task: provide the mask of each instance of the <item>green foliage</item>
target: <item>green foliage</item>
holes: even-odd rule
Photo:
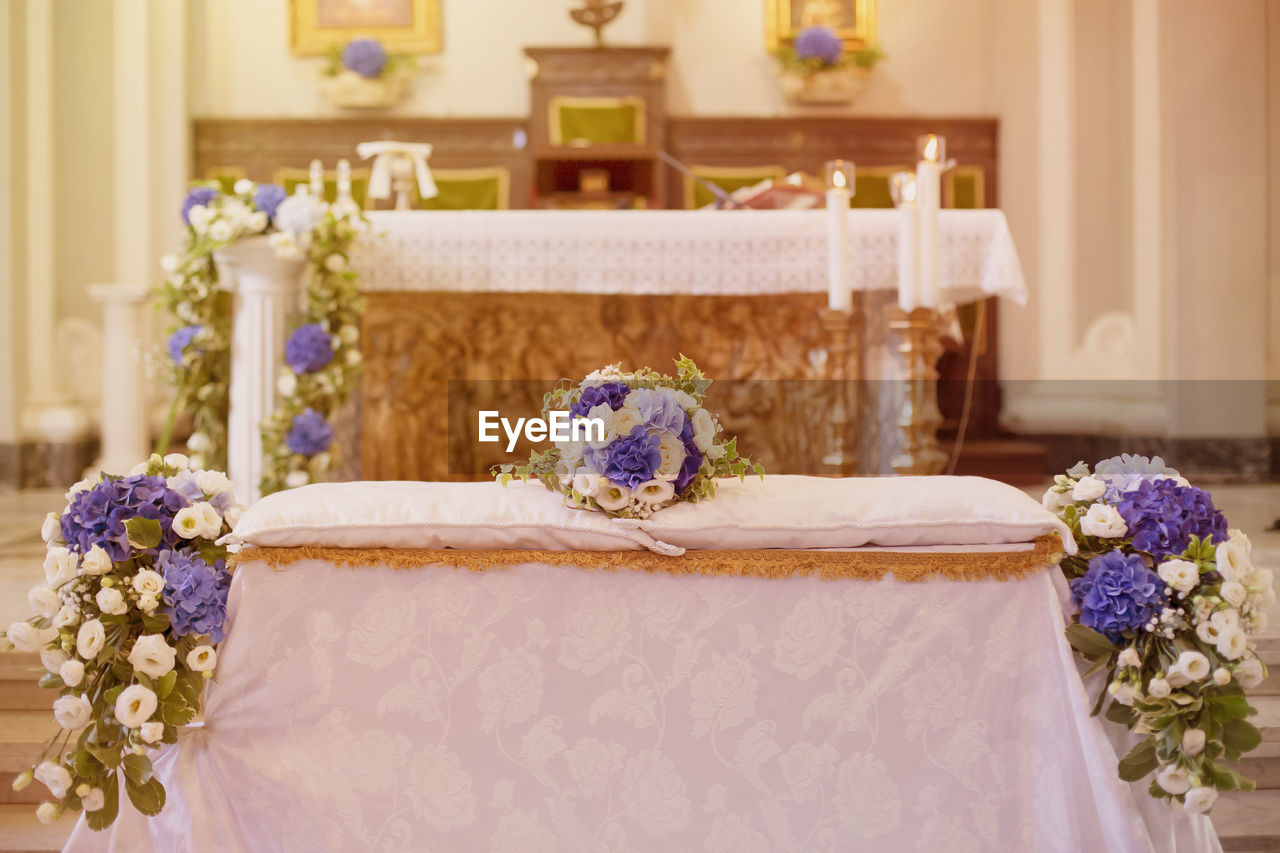
[[[876,47],[869,47],[854,51],[845,51],[836,63],[827,63],[815,58],[803,59],[798,56],[792,46],[786,45],[773,50],[773,54],[783,68],[801,76],[808,76],[821,71],[853,67],[865,70],[869,70],[886,55]]]
[[[127,520],[125,524],[126,534],[130,545],[135,548],[143,550],[154,548],[161,543],[163,532],[159,521],[155,519],[136,517]]]

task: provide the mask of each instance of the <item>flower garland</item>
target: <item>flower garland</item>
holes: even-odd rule
[[[1250,540],[1240,531],[1231,529],[1207,492],[1192,486],[1161,459],[1126,455],[1098,463],[1092,473],[1083,461],[1058,478],[1044,497],[1044,505],[1068,523],[1080,544],[1080,552],[1061,561],[1078,612],[1066,631],[1069,642],[1092,665],[1087,674],[1106,672],[1106,686],[1099,694],[1093,710],[1145,737],[1119,763],[1120,778],[1136,782],[1156,771],[1148,791],[1153,797],[1178,801],[1190,812],[1208,812],[1222,790],[1253,791],[1255,783],[1224,764],[1259,746],[1262,735],[1246,718],[1256,713],[1245,694],[1266,679],[1266,669],[1249,639],[1266,625],[1266,608],[1276,601],[1272,571],[1252,565]]]
[[[67,810],[85,810],[89,827],[98,831],[111,825],[118,815],[121,777],[126,795],[137,810],[152,817],[163,809],[167,793],[152,771],[150,751],[176,741],[178,728],[191,722],[200,712],[204,680],[212,677],[217,660],[215,645],[223,640],[230,577],[225,548],[215,543],[241,517],[229,479],[222,472],[192,467],[185,455],[153,456],[126,476],[96,476],[72,486],[65,511],[48,515],[40,533],[47,544],[46,583],[31,589],[27,599],[36,615],[0,631],[8,648],[39,655],[46,672],[39,685],[59,691],[52,710],[60,728],[34,765],[14,778],[13,788],[20,791],[36,780],[46,786],[53,798],[37,807],[37,818],[49,824]]]
[[[214,253],[241,238],[267,235],[279,258],[306,260],[306,294],[302,317],[286,346],[285,357],[291,367],[279,377],[280,408],[261,427],[266,464],[260,490],[265,494],[315,480],[331,467],[333,431],[328,419],[351,396],[360,372],[359,325],[364,306],[354,272],[347,267],[353,242],[367,231],[367,219],[350,199],[331,206],[304,193],[288,197],[281,187],[240,180],[228,196],[211,184],[195,184],[182,204],[182,219],[188,226],[180,252],[162,258],[161,264],[168,276],[161,290],[162,302],[176,321],[168,339],[169,379],[178,391],[159,449],[167,450],[176,414],[183,409],[191,412],[194,428],[187,445],[196,464],[225,468],[230,375],[231,293],[219,285]]]

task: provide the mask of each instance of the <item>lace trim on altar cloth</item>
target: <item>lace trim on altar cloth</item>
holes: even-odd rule
[[[478,572],[533,563],[610,571],[633,570],[676,575],[705,575],[764,578],[815,576],[823,580],[877,580],[889,573],[901,581],[918,582],[934,577],[962,581],[1013,580],[1030,576],[1057,562],[1062,556],[1062,541],[1056,533],[1037,538],[1030,549],[1018,551],[976,551],[954,552],[886,550],[711,550],[687,551],[681,556],[668,556],[646,551],[609,551],[473,550],[346,548],[315,546],[283,547],[248,547],[228,559],[232,567],[258,561],[278,570],[300,561],[316,560],[347,568],[386,566],[396,570],[414,570],[432,567],[447,567]]]

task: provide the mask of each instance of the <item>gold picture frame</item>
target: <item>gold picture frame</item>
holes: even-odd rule
[[[817,25],[830,27],[844,42],[847,50],[858,50],[873,46],[876,41],[876,0],[766,0],[766,41],[768,49],[772,50],[790,43],[798,32],[809,26]]]
[[[294,55],[323,55],[335,46],[340,47],[353,38],[374,38],[380,41],[389,53],[412,54],[438,53],[442,49],[440,0],[318,0],[290,0],[291,50]]]

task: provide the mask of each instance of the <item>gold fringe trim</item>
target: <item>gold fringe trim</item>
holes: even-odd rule
[[[310,546],[292,547],[249,547],[228,558],[232,567],[260,561],[277,570],[299,561],[318,560],[349,568],[383,566],[398,570],[414,570],[430,567],[448,567],[478,572],[532,563],[611,571],[632,570],[679,575],[705,575],[768,578],[816,576],[824,580],[852,579],[875,580],[891,573],[899,580],[917,582],[933,577],[966,581],[1005,580],[1025,578],[1057,562],[1062,555],[1061,539],[1055,534],[1039,537],[1031,550],[978,552],[830,551],[792,550],[692,550],[679,557],[665,556],[648,551],[585,552],[581,551],[339,548]]]

